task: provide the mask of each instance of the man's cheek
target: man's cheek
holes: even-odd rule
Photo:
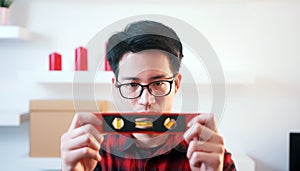
[[[128,104],[130,105],[131,109],[134,109],[137,104],[138,106],[138,102],[135,100],[128,100]]]

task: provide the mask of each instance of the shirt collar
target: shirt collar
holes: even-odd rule
[[[120,135],[119,139],[118,143],[119,141],[119,146],[118,144],[119,150],[124,152],[125,151],[131,147],[135,144],[135,142],[134,138],[132,134],[122,134],[124,135]]]

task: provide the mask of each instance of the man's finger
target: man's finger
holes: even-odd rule
[[[101,146],[101,143],[96,140],[91,134],[84,134],[74,139],[71,139],[63,144],[62,145],[62,149],[67,150],[73,150],[85,147],[89,147],[97,151],[99,151]]]
[[[76,113],[69,128],[69,130],[71,130],[79,127],[86,124],[92,124],[96,126],[100,126],[102,123],[102,121],[100,120],[92,113],[78,112],[80,113]]]
[[[99,151],[93,149],[89,147],[86,147],[82,148],[70,151],[65,155],[68,155],[69,161],[72,161],[72,164],[78,163],[80,161],[85,158],[91,158],[97,161],[100,161],[101,159],[101,155],[100,157]]]
[[[218,133],[203,125],[198,123],[195,123],[194,125],[187,130],[184,134],[184,138],[187,143],[189,143],[194,139],[205,141],[213,142],[216,143],[220,144],[224,144],[222,136],[218,134]]]
[[[208,166],[213,167],[211,168],[218,167],[221,163],[222,165],[222,156],[218,154],[214,153],[209,153],[198,151],[193,153],[189,161],[191,166],[194,167],[198,167],[202,164],[200,163],[204,163]]]
[[[72,139],[85,134],[91,134],[98,142],[102,143],[103,139],[103,135],[92,125],[90,124],[86,124],[86,125],[76,128],[70,131],[69,131],[67,136]]]
[[[187,158],[189,158],[190,159],[193,153],[198,151],[202,152],[211,153],[216,153],[223,154],[225,149],[224,148],[223,146],[215,144],[209,142],[205,142],[196,140],[194,140],[190,142],[189,147],[187,151]]]
[[[199,123],[206,126],[211,129],[215,131],[217,131],[215,122],[214,117],[214,115],[210,113],[201,113],[201,114],[193,118],[187,125],[189,127],[193,126],[195,123]]]

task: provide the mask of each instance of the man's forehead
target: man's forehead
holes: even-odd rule
[[[173,74],[172,73],[170,68],[170,64],[168,58],[165,54],[155,50],[149,50],[141,52],[135,53],[132,52],[125,54],[119,64],[119,77],[125,80],[134,80],[147,78],[148,79],[155,79],[159,78],[168,77]]]
[[[124,53],[119,62],[119,65],[123,65],[124,62],[125,64],[129,62],[136,61],[140,59],[142,60],[144,61],[146,59],[154,60],[158,60],[167,59],[165,62],[169,62],[168,59],[166,52],[162,51],[163,50],[151,49],[147,49],[149,50],[145,50],[137,52],[131,52],[131,51]],[[146,57],[144,58],[141,59],[141,57]]]

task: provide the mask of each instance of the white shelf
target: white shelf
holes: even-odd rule
[[[61,71],[47,71],[45,72],[21,72],[19,75],[19,80],[21,80],[27,82],[33,82],[41,84],[94,84],[110,84],[111,82],[111,78],[113,77],[113,73],[111,72],[104,72],[106,71],[101,72],[93,73],[86,71],[77,71],[73,72]]]
[[[220,84],[224,83],[227,85],[236,85],[251,84],[255,83],[255,77],[253,73],[240,71],[224,71],[224,76],[225,82],[222,82],[218,80],[214,80],[214,82],[212,82],[212,77],[211,79],[209,75],[205,75],[205,73],[199,73],[197,74],[193,73],[190,75],[190,79],[186,77],[183,77],[182,79],[182,83],[191,84],[189,83],[204,84],[212,84],[212,83],[216,84]],[[184,73],[182,74],[186,74],[188,73]],[[191,77],[192,75],[192,79]]]
[[[47,71],[43,72],[21,72],[19,75],[19,79],[25,82],[34,82],[42,84],[74,84],[72,83],[81,84],[111,84],[111,79],[113,76],[113,72],[107,72],[103,71],[95,73],[91,73],[87,71],[78,71],[74,72],[60,71]],[[252,84],[255,82],[255,78],[253,74],[249,73],[241,72],[231,72],[227,71],[229,72],[224,72],[225,78],[225,84],[231,84],[235,85],[244,84]],[[198,84],[211,84],[211,81],[207,75],[200,75],[196,77],[192,78],[194,79],[190,79],[183,77],[182,83],[185,84],[197,83]],[[216,84],[222,83],[218,81],[214,83]]]
[[[238,72],[230,71],[224,71],[225,83],[226,84],[254,84],[255,82],[255,77],[254,73],[250,72],[236,71]]]
[[[29,113],[24,113],[16,111],[11,111],[7,110],[5,111],[1,111],[0,118],[0,126],[18,126],[22,123],[28,120],[29,118]]]
[[[29,39],[29,34],[28,30],[22,27],[10,25],[6,25],[4,26],[0,26],[0,39],[16,39],[25,40]]]

